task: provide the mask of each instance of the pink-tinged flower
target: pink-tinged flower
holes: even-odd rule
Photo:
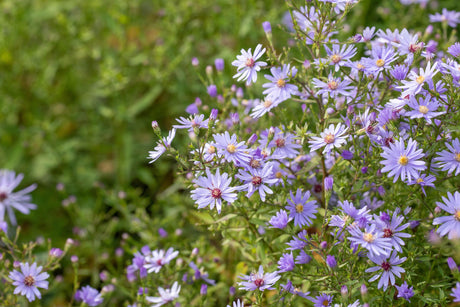
[[[411,96],[407,105],[413,109],[409,111],[403,115],[410,117],[411,119],[416,118],[424,118],[428,124],[432,124],[431,119],[437,116],[444,114],[446,112],[436,112],[440,105],[435,99],[432,99],[429,95],[424,98],[422,97],[417,100],[414,96]]]
[[[419,74],[413,71],[409,72],[409,77],[410,81],[404,80],[400,81],[404,84],[396,87],[403,90],[402,97],[418,94],[422,89],[423,86],[426,82],[431,81],[434,76],[438,73],[437,66],[436,62],[432,67],[429,61],[425,69],[421,68],[419,70]]]
[[[290,218],[294,219],[294,225],[297,226],[301,226],[301,227],[305,225],[309,226],[314,218],[317,211],[318,206],[315,200],[308,201],[311,195],[309,190],[302,194],[301,188],[297,189],[295,196],[290,190],[290,198],[287,199],[288,204],[285,209],[290,211],[289,219]]]
[[[148,270],[146,271],[149,273],[153,272],[158,273],[163,266],[167,264],[172,260],[178,256],[179,252],[180,251],[174,251],[174,249],[173,248],[169,248],[166,252],[163,249],[159,250],[155,250],[151,252],[151,254],[145,257],[145,261],[144,268]]]
[[[390,143],[388,147],[382,147],[383,151],[381,155],[385,160],[379,162],[385,166],[381,170],[383,173],[388,172],[388,177],[394,177],[393,183],[397,181],[399,176],[403,182],[407,177],[409,181],[414,177],[418,177],[418,172],[426,169],[425,161],[418,160],[423,157],[422,149],[417,149],[417,142],[409,138],[407,148],[405,147],[404,140],[400,139],[394,143]]]
[[[16,192],[12,191],[19,185],[23,178],[23,174],[16,175],[15,171],[4,170],[0,170],[0,221],[5,221],[5,212],[7,212],[10,221],[13,225],[17,224],[15,215],[13,209],[20,211],[22,213],[26,214],[30,213],[30,209],[36,209],[37,206],[31,202],[31,197],[29,193],[36,189],[36,184],[31,185],[24,189]]]
[[[447,193],[447,197],[441,197],[444,203],[440,202],[436,202],[436,205],[443,210],[450,214],[450,215],[435,218],[433,221],[433,225],[441,225],[437,230],[440,236],[444,236],[448,233],[448,239],[454,239],[460,237],[460,193],[456,191],[453,196],[450,192]]]
[[[149,156],[146,158],[153,159],[148,163],[152,163],[156,161],[171,145],[171,143],[175,136],[176,130],[174,127],[171,131],[169,131],[168,137],[161,138],[163,139],[159,141],[158,141],[157,145],[154,149],[154,151],[149,151]]]
[[[386,256],[377,256],[369,255],[369,259],[379,266],[370,267],[364,272],[375,272],[379,271],[379,273],[372,277],[369,281],[370,282],[374,281],[380,278],[378,285],[378,289],[382,288],[385,292],[389,284],[395,285],[395,276],[401,278],[401,273],[405,273],[405,270],[399,266],[402,263],[407,259],[406,257],[400,258],[397,256],[397,252],[394,250],[390,257]]]
[[[35,298],[41,299],[41,294],[38,289],[39,288],[48,289],[49,282],[45,280],[49,277],[49,274],[45,272],[42,272],[42,266],[37,267],[37,263],[33,263],[30,267],[29,263],[21,263],[20,265],[21,271],[15,270],[9,273],[9,278],[13,281],[12,284],[16,287],[13,294],[20,294],[24,296],[31,302],[35,300]]]
[[[238,190],[243,190],[248,192],[246,197],[251,197],[254,192],[258,191],[261,201],[265,201],[266,194],[271,194],[274,192],[267,186],[275,184],[277,180],[272,174],[273,164],[271,163],[267,163],[261,168],[253,169],[255,168],[248,168],[247,171],[240,169],[238,174],[235,176],[245,183],[239,187],[238,186]]]
[[[179,125],[173,125],[174,128],[179,129],[188,129],[188,131],[193,132],[195,127],[196,128],[203,128],[207,129],[208,125],[209,119],[204,120],[204,114],[196,114],[191,116],[191,117],[187,119],[183,117],[178,118],[180,119],[175,119],[181,124]]]
[[[272,82],[261,85],[267,89],[262,93],[270,99],[283,101],[291,98],[291,95],[298,95],[298,90],[297,86],[289,83],[290,79],[294,77],[298,71],[294,66],[291,71],[290,64],[288,64],[281,67],[272,67],[270,70],[272,76],[268,75],[265,75],[265,78]]]
[[[253,54],[251,51],[251,47],[248,51],[241,49],[241,55],[238,55],[236,60],[232,62],[232,65],[237,67],[237,74],[234,75],[233,78],[238,78],[237,81],[242,81],[246,80],[246,84],[249,85],[253,82],[255,83],[257,80],[257,72],[263,67],[267,65],[267,63],[262,61],[256,61],[265,53],[266,49],[264,47],[262,50],[262,45],[258,44],[255,49]]]
[[[84,303],[89,306],[97,306],[103,302],[103,299],[100,293],[95,289],[89,286],[85,286],[79,290],[75,293],[75,299],[76,301],[80,301]]]
[[[246,290],[253,291],[257,289],[261,291],[267,290],[271,290],[275,289],[272,287],[281,277],[277,271],[270,273],[264,273],[263,267],[264,266],[260,265],[258,272],[254,272],[249,275],[244,275],[239,277],[244,281],[238,283],[240,286],[240,290]]]
[[[146,299],[148,302],[153,303],[152,307],[158,307],[173,301],[179,297],[179,293],[181,289],[181,285],[180,287],[178,283],[176,280],[170,289],[165,289],[161,287],[158,287],[158,291],[160,295],[161,296],[157,297],[147,296]]]
[[[335,127],[334,124],[330,124],[324,131],[320,133],[320,137],[312,137],[312,140],[309,141],[310,145],[310,149],[312,152],[324,147],[322,154],[329,156],[333,148],[338,148],[342,146],[342,145],[346,143],[346,136],[343,136],[348,129],[345,125],[339,124]]]
[[[212,174],[209,169],[206,169],[207,177],[202,176],[194,181],[199,187],[191,192],[192,194],[191,198],[197,203],[199,209],[207,207],[209,205],[211,210],[212,209],[216,208],[220,215],[223,200],[229,202],[227,203],[232,203],[237,199],[237,194],[233,192],[237,189],[234,187],[230,187],[231,181],[227,173],[220,174],[220,170],[218,168],[215,175]]]
[[[453,140],[451,144],[446,142],[445,144],[448,149],[437,153],[439,155],[433,159],[437,162],[437,166],[441,168],[442,171],[448,171],[448,174],[454,173],[455,177],[460,174],[460,142],[458,138]]]
[[[405,229],[409,227],[409,223],[401,225],[404,219],[404,216],[398,216],[399,211],[400,210],[396,209],[393,214],[391,220],[385,221],[377,217],[375,217],[377,228],[383,233],[383,237],[390,239],[390,243],[394,250],[398,252],[402,252],[402,248],[405,244],[402,238],[410,238],[411,236],[410,234],[402,232]]]

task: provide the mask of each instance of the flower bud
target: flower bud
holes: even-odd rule
[[[78,262],[79,259],[78,256],[74,255],[72,255],[71,258],[70,257],[72,263],[74,263]]]
[[[223,71],[224,67],[224,60],[220,58],[219,58],[215,60],[215,66],[217,71]]]
[[[200,295],[204,296],[205,295],[207,294],[207,284],[202,284],[201,287],[200,291]]]
[[[159,227],[158,232],[160,236],[160,237],[165,238],[169,235],[168,234],[166,230],[162,228],[160,228]]]
[[[326,259],[326,263],[330,268],[334,268],[338,265],[337,264],[335,257],[331,255],[327,255]]]
[[[346,285],[343,285],[341,288],[341,294],[343,298],[346,298],[348,295],[348,289]]]
[[[332,176],[328,176],[324,178],[324,187],[325,191],[329,191],[333,189],[333,178]]]
[[[206,67],[205,71],[208,76],[211,76],[213,71],[213,67],[210,65],[206,66]]]
[[[207,87],[207,91],[209,95],[210,96],[214,98],[215,97],[217,97],[217,89],[216,85],[211,85]]]
[[[269,21],[266,21],[262,23],[262,24],[264,31],[267,35],[271,33],[272,31],[271,25]]]
[[[195,57],[193,57],[191,61],[191,64],[196,67],[197,66],[199,65],[199,60]]]
[[[367,286],[364,284],[362,284],[360,290],[362,296],[365,297],[367,295],[368,291]]]
[[[456,264],[454,259],[452,257],[448,257],[450,258],[447,258],[447,263],[449,267],[452,272],[458,272],[458,268],[457,264]]]

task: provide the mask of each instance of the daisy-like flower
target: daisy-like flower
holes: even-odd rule
[[[398,49],[398,53],[401,55],[406,55],[407,53],[407,58],[404,63],[412,63],[414,55],[414,54],[422,49],[424,44],[422,42],[418,42],[418,35],[416,34],[413,35],[408,32],[407,29],[404,29],[400,32],[399,37],[399,41],[397,42],[392,42],[392,46],[393,45]]]
[[[445,144],[448,149],[437,153],[439,155],[433,159],[437,162],[437,166],[441,168],[442,171],[448,171],[448,174],[454,173],[455,177],[460,174],[460,142],[458,138],[453,140],[451,144],[446,142]]]
[[[418,160],[423,157],[422,149],[417,149],[417,142],[409,138],[407,148],[405,147],[404,140],[400,139],[394,143],[390,143],[388,147],[382,147],[383,151],[381,155],[385,160],[379,162],[384,165],[381,171],[384,172],[389,172],[388,177],[394,176],[393,182],[397,181],[400,176],[403,182],[407,177],[409,181],[414,177],[418,177],[418,172],[426,169],[425,161]]]
[[[179,251],[173,251],[175,250],[171,247],[165,252],[163,249],[159,250],[155,250],[151,252],[151,255],[145,257],[145,261],[144,268],[148,270],[146,271],[149,273],[153,272],[158,273],[163,266],[169,263],[172,259],[176,258],[179,253]]]
[[[398,292],[397,298],[403,298],[409,302],[410,302],[410,298],[414,295],[413,287],[409,287],[406,281],[400,286],[395,285],[396,288]]]
[[[359,227],[355,226],[350,227],[349,231],[352,236],[347,239],[350,241],[361,246],[369,251],[369,256],[388,256],[392,249],[391,239],[384,236],[384,232],[378,229],[374,223],[370,225],[366,226],[363,232]]]
[[[145,246],[141,248],[141,252],[137,252],[134,254],[134,258],[132,260],[132,264],[127,267],[127,277],[128,281],[133,282],[136,278],[137,277],[136,272],[139,271],[139,278],[143,278],[147,276],[147,269],[143,267],[146,262],[145,261],[145,257],[149,256],[151,252],[149,246]]]
[[[282,284],[280,285],[283,290],[290,293],[294,295],[298,295],[299,296],[308,299],[309,297],[307,296],[311,293],[309,292],[301,292],[298,288],[294,287],[291,281],[289,279],[286,285]]]
[[[183,117],[178,118],[180,119],[175,119],[181,124],[179,125],[173,125],[174,128],[181,129],[188,129],[189,132],[193,132],[195,127],[196,128],[203,128],[207,129],[208,125],[209,119],[204,120],[204,114],[197,114],[193,115],[187,119]]]
[[[298,95],[298,89],[296,85],[290,84],[288,83],[290,78],[296,76],[297,70],[294,66],[291,71],[290,64],[286,64],[282,67],[272,67],[270,70],[272,76],[268,75],[265,75],[265,78],[272,82],[261,85],[267,89],[262,93],[267,96],[267,98],[283,101],[291,98],[291,95]]]
[[[412,236],[408,233],[400,232],[409,227],[409,223],[401,225],[404,219],[404,216],[398,216],[399,210],[395,210],[392,217],[389,222],[383,221],[377,217],[373,218],[377,221],[377,228],[383,232],[383,238],[387,238],[390,239],[390,243],[393,248],[398,252],[402,252],[402,246],[405,244],[402,238],[408,238]]]
[[[252,113],[249,115],[253,118],[259,118],[261,117],[265,114],[269,112],[274,108],[278,106],[282,101],[279,99],[273,99],[269,97],[266,97],[265,99],[258,104],[252,109]]]
[[[273,163],[266,163],[262,169],[258,168],[256,169],[252,168],[248,168],[247,171],[240,169],[238,174],[235,176],[245,183],[237,189],[240,190],[244,190],[248,192],[246,197],[251,197],[254,192],[258,191],[262,201],[265,201],[266,194],[271,194],[274,192],[267,186],[276,183],[277,179],[273,177],[272,171],[273,167]]]
[[[251,47],[248,51],[241,49],[241,55],[238,55],[236,60],[232,62],[232,65],[237,67],[237,74],[234,75],[233,78],[238,78],[237,81],[242,81],[246,80],[246,84],[250,86],[251,82],[255,83],[257,80],[257,72],[263,67],[267,65],[267,63],[262,61],[256,61],[265,53],[266,49],[264,47],[262,50],[262,45],[258,44],[255,49],[253,54],[251,51]]]
[[[424,118],[428,124],[432,124],[431,119],[437,116],[444,114],[446,112],[436,112],[440,105],[436,100],[431,98],[431,96],[426,96],[425,98],[421,97],[418,101],[414,96],[411,96],[409,100],[408,106],[413,109],[409,111],[403,115],[410,117],[411,119],[416,118]]]
[[[178,284],[177,280],[176,283],[175,281],[170,289],[165,289],[161,287],[158,287],[158,291],[160,295],[161,296],[157,297],[147,296],[146,299],[148,302],[153,303],[152,307],[158,307],[173,301],[179,297],[179,293],[182,287]]]
[[[103,299],[100,293],[95,289],[88,285],[76,291],[75,296],[75,300],[80,302],[80,301],[84,303],[89,306],[97,306],[103,302]]]
[[[226,306],[229,307],[244,307],[244,304],[242,300],[241,302],[239,298],[237,301],[233,302],[232,306],[228,305]]]
[[[390,64],[396,60],[397,56],[395,52],[391,46],[382,46],[377,44],[372,47],[371,53],[371,58],[365,61],[365,66],[370,68],[373,72],[373,73],[377,73],[383,70],[387,70],[391,68]]]
[[[307,200],[311,197],[310,190],[302,194],[301,188],[298,188],[295,196],[290,190],[290,199],[287,199],[288,204],[286,208],[290,213],[289,217],[294,219],[294,225],[297,226],[301,226],[301,227],[305,225],[309,226],[314,218],[317,211],[318,206],[315,200],[309,201]]]
[[[339,96],[337,95],[349,96],[353,95],[349,91],[355,87],[351,86],[350,87],[351,81],[346,79],[342,80],[341,78],[334,78],[331,72],[328,77],[328,80],[325,82],[318,79],[314,77],[312,82],[315,88],[319,88],[317,95],[322,95],[326,97],[329,95],[331,98],[335,98]]]
[[[168,137],[161,138],[163,139],[159,141],[158,141],[157,145],[154,149],[154,151],[149,151],[149,156],[146,158],[153,159],[148,163],[152,163],[154,162],[171,146],[172,140],[173,140],[175,136],[176,130],[174,127],[171,131],[169,131]]]
[[[460,302],[460,284],[458,281],[456,284],[456,287],[452,288],[452,292],[451,295],[454,299],[453,298],[453,302]]]
[[[381,271],[371,278],[368,282],[372,282],[380,278],[378,285],[378,289],[383,288],[384,292],[388,288],[389,282],[391,285],[395,285],[395,275],[400,278],[402,273],[406,271],[398,265],[402,263],[407,259],[406,257],[400,258],[397,256],[397,252],[394,250],[390,257],[383,255],[379,256],[369,255],[369,259],[378,265],[365,270],[365,272],[374,272]]]
[[[455,28],[460,21],[460,12],[453,11],[449,11],[445,8],[443,8],[441,14],[437,13],[433,15],[429,15],[430,22],[444,22],[446,23],[451,27]]]
[[[423,188],[428,187],[435,187],[434,183],[433,183],[436,179],[437,178],[433,175],[420,174],[412,180],[407,182],[408,185],[412,185],[416,184],[420,186],[422,190],[422,192],[426,195],[425,189]]]
[[[320,133],[320,137],[313,137],[309,142],[311,146],[310,147],[311,152],[315,151],[323,147],[324,147],[322,153],[329,157],[333,148],[338,148],[342,146],[342,145],[346,143],[346,136],[343,136],[348,129],[345,125],[339,124],[335,127],[334,124],[330,124],[324,131]]]
[[[356,55],[357,50],[355,46],[349,45],[343,45],[341,46],[337,44],[333,44],[332,46],[332,50],[330,49],[325,45],[324,47],[328,56],[330,61],[330,65],[334,65],[335,67],[335,71],[338,71],[340,68],[342,66],[349,61],[350,61],[353,56]]]
[[[253,291],[257,289],[261,291],[268,290],[272,290],[274,289],[273,285],[281,278],[277,271],[270,273],[264,273],[263,267],[264,266],[260,265],[258,272],[254,272],[249,275],[244,275],[239,277],[244,281],[238,283],[240,286],[239,290],[246,290]]]
[[[29,266],[29,263],[21,263],[20,265],[21,271],[15,270],[9,273],[9,278],[13,281],[12,284],[16,287],[13,294],[20,294],[24,296],[31,302],[35,300],[35,298],[41,299],[41,294],[38,289],[39,288],[48,289],[49,282],[45,280],[49,277],[49,274],[45,272],[42,272],[42,266],[37,267],[36,262]]]
[[[280,211],[276,213],[276,215],[271,218],[269,222],[272,228],[284,229],[287,226],[288,222],[292,219],[288,218],[287,212],[284,210],[280,210]]]
[[[404,85],[395,87],[403,90],[402,95],[404,97],[408,95],[416,95],[421,91],[423,86],[426,82],[431,81],[434,76],[438,73],[437,66],[437,61],[432,67],[429,61],[425,69],[421,68],[420,67],[419,74],[413,71],[409,72],[409,77],[410,81],[404,80],[401,81]]]
[[[189,265],[194,271],[193,280],[195,281],[201,279],[207,283],[211,285],[215,285],[215,280],[210,279],[208,273],[204,272],[203,268],[201,269],[198,268],[196,264],[192,261],[189,264]]]
[[[454,239],[460,237],[460,193],[456,191],[453,196],[450,192],[447,193],[447,197],[441,197],[444,203],[440,202],[436,202],[437,206],[451,215],[446,216],[438,217],[433,220],[433,225],[441,225],[437,230],[440,236],[444,236],[448,233],[448,239]]]
[[[315,307],[319,307],[332,306],[333,297],[332,295],[322,294],[314,298],[310,298],[310,299],[314,304]]]
[[[455,43],[449,47],[448,46],[447,52],[454,57],[458,57],[460,54],[460,43],[458,42]]]
[[[273,135],[273,139],[267,144],[269,136],[269,132],[267,131],[262,132],[261,137],[259,141],[263,147],[270,148],[275,148],[271,156],[275,159],[284,159],[289,158],[291,159],[297,157],[299,153],[298,149],[300,149],[302,145],[297,144],[295,137],[292,133],[284,132],[280,129],[276,127]]]
[[[227,130],[222,134],[215,134],[213,135],[215,142],[214,146],[218,149],[218,154],[222,155],[226,161],[244,165],[249,163],[251,159],[250,154],[246,153],[247,147],[244,142],[237,142],[237,136],[234,134],[230,135]]]
[[[19,185],[23,178],[23,174],[16,175],[14,171],[4,170],[0,170],[0,221],[5,221],[5,212],[7,212],[10,221],[13,225],[17,224],[15,215],[13,209],[15,209],[25,214],[29,214],[31,209],[36,209],[37,206],[31,202],[31,197],[29,193],[36,189],[36,184],[31,185],[24,189],[16,192],[12,191]]]
[[[199,187],[191,192],[192,193],[191,197],[198,205],[199,209],[207,207],[209,205],[211,209],[216,208],[220,215],[222,204],[222,200],[232,203],[237,199],[237,194],[233,192],[237,189],[234,187],[230,187],[231,182],[231,178],[229,178],[228,174],[224,173],[221,176],[219,168],[214,176],[209,169],[206,169],[207,177],[202,176],[194,181]]]

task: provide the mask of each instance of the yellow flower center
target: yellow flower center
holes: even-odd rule
[[[272,101],[268,100],[265,100],[263,104],[265,108],[269,108],[272,104]]]
[[[418,84],[422,84],[425,80],[424,76],[421,75],[417,77],[416,80],[416,81]]]
[[[283,176],[281,172],[279,171],[275,173],[275,177],[279,179],[281,179]]]
[[[460,210],[457,210],[454,215],[454,218],[458,221],[460,221]]]
[[[296,205],[296,212],[299,213],[303,212],[304,208],[304,206],[300,204]]]
[[[423,114],[427,114],[429,110],[427,107],[422,105],[422,106],[419,107],[419,112]]]
[[[370,233],[364,233],[363,238],[366,242],[371,243],[375,240],[374,236]]]
[[[378,59],[376,62],[376,65],[379,67],[383,67],[385,63],[386,62],[382,59]]]
[[[331,56],[331,61],[334,63],[338,63],[341,59],[342,57],[336,54],[335,54]]]
[[[277,86],[280,88],[284,87],[286,83],[285,80],[281,79],[280,78],[277,82]]]
[[[235,153],[236,151],[236,149],[235,145],[231,144],[230,143],[227,147],[227,151],[230,153]]]
[[[333,134],[329,134],[324,137],[324,141],[326,144],[330,144],[334,142],[334,136]]]
[[[324,300],[322,304],[324,306],[329,306],[329,301],[328,300]]]
[[[454,159],[458,162],[460,162],[460,152],[458,153],[456,153]]]
[[[360,70],[363,70],[365,67],[361,64],[357,64],[357,68]]]
[[[418,178],[416,181],[417,184],[419,184],[423,182],[424,182],[422,178]]]
[[[216,152],[216,148],[213,146],[209,146],[207,152],[210,154],[214,154]]]
[[[408,157],[405,155],[401,155],[399,159],[398,158],[398,163],[403,166],[407,165],[409,160],[408,161]]]

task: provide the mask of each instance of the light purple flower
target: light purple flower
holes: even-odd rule
[[[158,307],[173,301],[179,297],[179,293],[181,289],[181,286],[177,283],[179,282],[175,281],[170,289],[165,289],[161,287],[158,287],[158,291],[160,295],[161,296],[157,297],[147,296],[146,299],[148,302],[153,303],[152,307]]]
[[[335,98],[339,95],[347,96],[351,96],[350,90],[354,89],[354,87],[350,85],[351,81],[346,79],[342,80],[341,78],[334,78],[331,72],[326,82],[325,82],[318,79],[314,77],[312,82],[315,88],[319,88],[316,95],[323,95],[326,97],[330,96],[331,98]]]
[[[444,114],[446,112],[436,112],[440,105],[435,99],[428,95],[424,98],[422,97],[417,100],[414,96],[411,96],[407,105],[413,109],[409,111],[403,115],[410,117],[411,119],[416,118],[424,118],[428,124],[432,124],[431,119],[437,116]]]
[[[244,190],[248,192],[246,197],[251,197],[254,192],[258,191],[262,201],[265,201],[266,194],[272,194],[273,192],[268,186],[276,183],[277,179],[273,177],[272,171],[273,167],[273,163],[267,163],[261,168],[253,169],[255,168],[249,168],[246,170],[240,169],[238,174],[235,176],[245,183],[239,187],[238,186],[238,190]]]
[[[15,209],[25,214],[29,214],[31,210],[36,209],[37,206],[31,202],[31,197],[29,193],[36,189],[36,184],[31,185],[26,188],[16,192],[12,191],[19,185],[23,178],[23,174],[18,174],[17,177],[15,172],[3,169],[4,170],[0,170],[0,221],[5,221],[5,212],[7,212],[10,221],[13,225],[17,224],[15,215],[13,209]]]
[[[315,200],[308,201],[311,195],[309,190],[304,193],[303,194],[301,188],[297,189],[295,196],[290,190],[290,198],[287,199],[288,204],[285,208],[290,211],[289,217],[294,219],[294,225],[303,227],[305,225],[309,226],[314,218],[317,211],[318,206]]]
[[[411,139],[408,140],[408,144],[406,149],[403,138],[394,143],[390,143],[388,147],[382,147],[383,151],[380,155],[385,159],[379,163],[384,165],[381,171],[384,173],[389,171],[388,177],[394,176],[393,182],[397,181],[399,176],[403,182],[407,177],[409,181],[414,177],[418,177],[418,172],[426,169],[425,161],[418,160],[423,157],[422,149],[417,149],[417,142]]]
[[[231,182],[231,178],[229,178],[228,174],[224,173],[221,176],[219,168],[214,176],[209,169],[206,169],[207,177],[202,176],[194,181],[199,187],[192,191],[192,196],[191,197],[198,205],[199,209],[207,207],[209,205],[211,209],[216,208],[220,215],[222,204],[222,200],[232,203],[237,199],[237,194],[233,192],[237,189],[234,187],[230,187]]]
[[[88,305],[89,306],[97,306],[103,302],[103,299],[100,293],[95,289],[88,285],[76,291],[75,296],[75,300],[77,301],[81,301]]]
[[[294,259],[292,252],[290,253],[284,253],[278,262],[278,266],[279,272],[286,272],[291,271],[293,270],[295,266]]]
[[[162,140],[158,141],[157,145],[154,149],[154,151],[149,151],[149,156],[146,158],[153,159],[148,163],[152,163],[156,161],[171,145],[171,143],[175,136],[176,130],[174,127],[171,131],[169,131],[168,137],[163,137]]]
[[[460,302],[460,284],[458,281],[456,284],[456,287],[452,288],[452,292],[451,295],[454,299],[453,298],[453,302]]]
[[[235,134],[230,135],[228,131],[226,131],[222,134],[215,134],[213,135],[215,142],[215,146],[218,150],[218,153],[222,155],[226,161],[241,165],[245,165],[250,162],[251,157],[246,153],[247,147],[244,142],[239,142],[238,144],[237,137]]]
[[[174,128],[179,129],[188,129],[189,132],[193,132],[195,127],[196,128],[203,128],[207,129],[208,127],[208,123],[209,119],[204,120],[204,114],[196,114],[191,116],[191,117],[187,119],[183,117],[178,118],[180,119],[175,119],[182,125],[173,125]]]
[[[330,49],[325,45],[324,47],[328,56],[330,61],[330,65],[334,65],[335,67],[335,71],[337,72],[340,68],[342,66],[349,61],[350,61],[353,56],[356,55],[357,49],[352,45],[343,45],[333,44],[332,46],[332,50]]]
[[[413,71],[409,72],[409,77],[410,81],[404,80],[401,81],[404,85],[395,87],[403,90],[402,97],[409,95],[416,95],[421,91],[423,86],[426,82],[431,81],[434,76],[438,73],[437,66],[437,61],[432,67],[429,61],[425,69],[421,68],[419,70],[419,74]]]
[[[263,116],[265,114],[269,112],[274,108],[278,106],[282,101],[283,100],[277,99],[273,99],[269,97],[266,97],[265,99],[258,104],[252,109],[252,113],[249,115],[253,118],[259,118]]]
[[[460,43],[458,42],[457,42],[447,48],[448,53],[454,57],[458,57],[460,54]]]
[[[448,171],[448,174],[454,173],[455,177],[460,174],[460,142],[458,138],[454,139],[450,145],[447,141],[445,144],[448,149],[437,153],[439,155],[433,159],[437,162],[437,166],[441,168],[442,171]]]
[[[37,263],[33,263],[30,267],[28,263],[21,263],[20,265],[21,271],[15,270],[9,273],[9,278],[13,281],[12,284],[16,287],[13,294],[20,294],[25,297],[31,302],[35,300],[35,298],[41,299],[41,294],[38,289],[39,288],[48,289],[49,282],[45,280],[49,277],[49,274],[45,272],[41,272],[42,270],[42,266],[37,267]]]
[[[232,306],[228,305],[226,306],[229,307],[244,307],[244,304],[242,300],[241,302],[239,298],[237,301],[233,302]]]
[[[310,298],[310,300],[314,303],[314,307],[323,307],[332,306],[333,297],[332,295],[322,294],[314,298]]]
[[[263,267],[264,266],[260,265],[258,272],[254,272],[249,275],[244,275],[239,277],[244,281],[238,283],[240,286],[240,290],[246,290],[253,291],[257,289],[261,291],[267,290],[271,290],[275,289],[272,287],[281,277],[277,271],[270,273],[264,273]]]
[[[238,78],[237,81],[242,81],[246,80],[246,84],[250,86],[251,82],[255,83],[257,80],[257,72],[263,67],[267,65],[267,63],[262,61],[256,61],[265,53],[266,49],[264,47],[262,50],[262,45],[258,44],[255,49],[253,54],[251,51],[251,47],[248,51],[241,49],[241,55],[238,55],[236,60],[232,62],[232,65],[237,67],[237,74],[234,75],[233,78]]]
[[[163,266],[169,263],[172,259],[176,258],[179,253],[179,251],[174,251],[174,250],[171,246],[166,252],[162,249],[158,250],[158,249],[151,252],[151,254],[145,257],[145,261],[144,268],[148,270],[146,271],[149,273],[153,272],[158,273]]]
[[[287,212],[284,210],[280,210],[280,211],[276,213],[276,215],[271,218],[269,222],[272,227],[270,228],[274,228],[283,229],[287,226],[288,222],[292,219],[288,218]]]
[[[397,289],[398,293],[397,297],[402,298],[403,298],[409,302],[410,302],[410,298],[414,295],[413,288],[414,287],[409,287],[406,281],[400,286],[395,285],[396,289]]]
[[[397,252],[394,250],[390,257],[384,255],[378,256],[369,255],[369,259],[378,265],[365,270],[365,272],[374,272],[381,271],[372,277],[369,281],[370,282],[374,281],[380,278],[378,285],[378,289],[382,288],[385,292],[389,284],[395,285],[395,275],[400,278],[402,273],[406,271],[398,265],[402,263],[407,259],[406,257],[400,258],[397,256]]]
[[[291,95],[298,95],[298,90],[297,86],[289,83],[290,78],[293,78],[297,74],[297,70],[294,66],[291,71],[290,64],[288,64],[281,67],[272,67],[270,70],[272,76],[268,75],[265,75],[265,78],[272,82],[261,85],[267,89],[263,91],[263,95],[267,95],[267,98],[283,101],[291,98]]]
[[[377,217],[373,218],[377,221],[377,228],[383,232],[383,238],[389,238],[392,247],[398,252],[402,252],[402,246],[405,244],[402,238],[408,238],[412,236],[408,233],[400,232],[409,227],[409,223],[401,225],[405,217],[397,215],[400,210],[395,210],[392,217],[390,221],[383,221]]]
[[[433,15],[429,15],[430,22],[444,22],[446,23],[451,27],[455,28],[460,21],[460,12],[453,11],[449,11],[445,8],[443,8],[441,14],[437,13]]]
[[[329,156],[333,148],[338,148],[342,146],[342,145],[346,143],[346,136],[342,136],[349,130],[344,126],[346,125],[339,124],[335,127],[334,124],[330,124],[324,131],[320,133],[320,137],[312,137],[312,140],[309,141],[310,145],[310,149],[312,152],[324,147],[322,153]]]
[[[377,228],[375,224],[370,225],[366,226],[363,232],[359,227],[355,226],[350,227],[349,230],[351,236],[347,239],[355,244],[358,244],[369,251],[369,256],[388,256],[392,249],[391,240],[390,238],[384,237],[384,233]]]
[[[460,193],[456,191],[453,196],[450,192],[447,193],[447,197],[441,197],[444,203],[440,202],[436,202],[436,205],[451,215],[446,216],[438,217],[433,220],[433,225],[437,225],[442,224],[437,230],[441,237],[447,234],[449,239],[455,239],[460,237]]]

